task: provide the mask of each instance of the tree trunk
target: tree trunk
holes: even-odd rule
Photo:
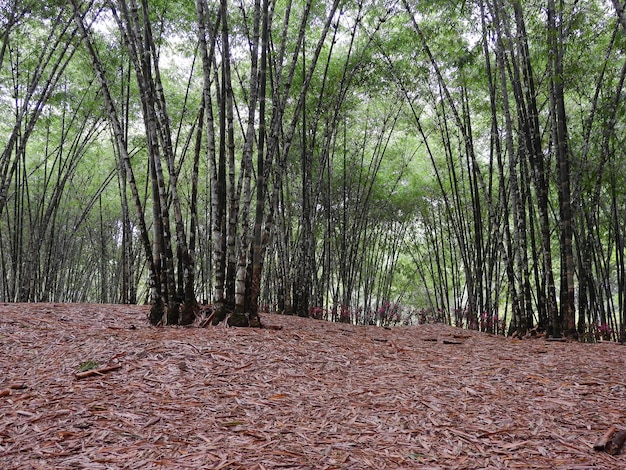
[[[571,202],[570,173],[567,122],[566,116],[563,78],[563,56],[562,11],[557,13],[554,0],[548,0],[547,8],[548,35],[550,82],[550,95],[553,139],[556,150],[558,173],[560,228],[561,272],[561,290],[560,294],[561,318],[565,333],[569,338],[577,335],[575,319],[575,308],[573,238],[573,224],[574,220]]]
[[[92,43],[84,23],[83,16],[78,7],[78,0],[71,0],[74,11],[74,18],[95,71],[106,106],[108,119],[114,136],[116,149],[127,177],[133,197],[140,236],[149,265],[149,282],[150,296],[156,307],[150,314],[151,323],[156,324],[160,322],[162,317],[162,311],[159,311],[158,304],[161,299],[157,275],[157,268],[154,263],[149,235],[144,215],[144,210],[127,149],[127,145],[116,107],[111,95],[109,83],[100,60]]]

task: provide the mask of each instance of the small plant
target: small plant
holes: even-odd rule
[[[340,309],[340,313],[339,320],[340,323],[351,323],[352,321],[352,313],[351,308],[347,305],[342,305]]]
[[[454,326],[458,328],[462,328],[463,327],[464,315],[465,317],[464,312],[462,308],[456,307],[454,310]]]
[[[323,320],[327,319],[327,313],[324,308],[323,308],[319,306],[315,306],[310,308],[309,315],[311,318],[319,320]]]
[[[400,305],[396,303],[387,302],[377,310],[377,316],[379,321],[382,326],[394,326],[400,324],[402,320]]]
[[[498,334],[499,324],[499,316],[495,313],[491,314],[486,311],[482,311],[480,317],[480,331],[494,334]]]
[[[597,342],[602,340],[605,341],[610,341],[613,335],[613,331],[606,322],[600,323],[602,324],[597,323],[593,323],[589,326],[590,334],[595,340]]]
[[[582,341],[591,343],[595,343],[601,341],[611,341],[614,336],[614,332],[606,322],[601,323],[597,322],[593,322],[585,324],[584,331],[581,336]]]
[[[79,366],[79,372],[83,372],[94,369],[98,368],[99,366],[98,362],[92,360],[88,360],[90,361],[82,362]]]
[[[602,338],[602,339],[607,341],[610,340],[613,332],[612,330],[607,323],[603,323],[598,327],[598,331]]]

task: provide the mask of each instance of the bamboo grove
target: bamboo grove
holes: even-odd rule
[[[624,84],[626,73],[626,14],[620,1],[532,0],[411,1],[407,0],[150,0],[1,0],[0,5],[0,95],[4,112],[0,118],[0,300],[7,302],[148,302],[153,325],[189,324],[196,320],[201,302],[212,305],[213,323],[258,326],[260,312],[274,311],[354,323],[390,324],[437,321],[499,334],[522,335],[535,331],[587,341],[626,340],[626,178]]]

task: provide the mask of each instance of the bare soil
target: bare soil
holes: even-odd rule
[[[412,469],[626,469],[626,455],[593,450],[593,445],[611,426],[626,430],[626,347],[610,343],[586,344],[507,339],[435,324],[389,329],[328,323],[310,319],[264,314],[262,329],[152,327],[146,322],[147,308],[139,306],[64,304],[4,304],[0,306],[0,469]]]

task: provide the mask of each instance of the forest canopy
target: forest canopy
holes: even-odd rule
[[[500,334],[521,335],[537,332],[589,341],[626,339],[626,213],[623,86],[626,75],[626,18],[621,1],[409,0],[250,0],[232,1],[116,0],[62,1],[0,0],[0,98],[4,112],[0,117],[0,302],[60,302],[151,303],[150,322],[156,325],[193,323],[202,303],[212,305],[212,321],[257,326],[260,312],[273,311],[360,324],[439,322]]]

